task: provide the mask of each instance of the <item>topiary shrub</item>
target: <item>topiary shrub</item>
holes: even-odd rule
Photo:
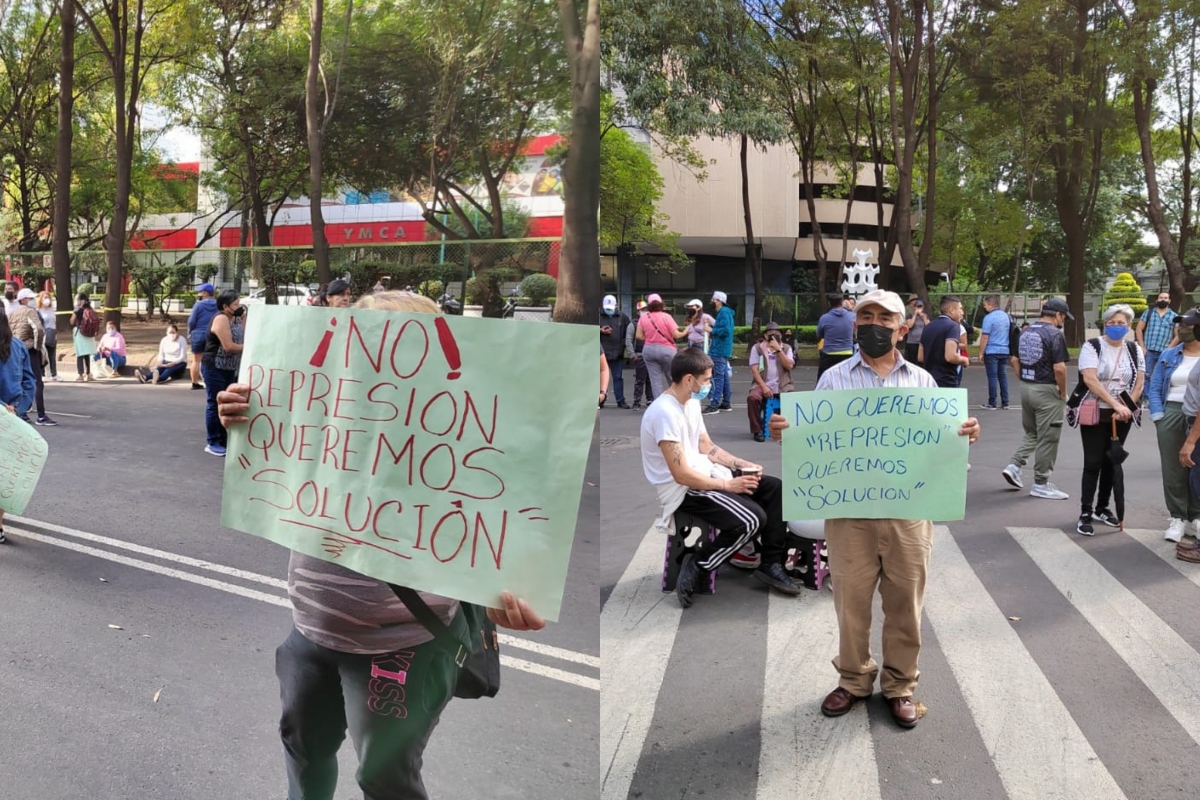
[[[540,273],[534,273],[524,278],[521,282],[518,290],[521,295],[526,298],[531,306],[546,306],[549,298],[555,295],[557,286],[554,278],[546,274]]]
[[[1133,309],[1135,316],[1140,316],[1148,307],[1147,301],[1141,288],[1131,273],[1123,272],[1118,274],[1111,288],[1105,293],[1101,304],[1100,313],[1112,305],[1120,303],[1129,305]]]

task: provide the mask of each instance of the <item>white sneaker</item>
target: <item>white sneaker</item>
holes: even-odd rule
[[[1019,489],[1023,488],[1023,482],[1021,476],[1021,468],[1014,464],[1009,464],[1002,472],[1003,478],[1013,487]]]
[[[1064,500],[1069,498],[1068,494],[1059,490],[1052,483],[1039,484],[1035,483],[1030,492],[1030,496],[1046,499]]]
[[[1195,538],[1200,538],[1200,520],[1191,520],[1185,523],[1185,535]]]
[[[1167,529],[1164,535],[1165,540],[1177,543],[1181,541],[1185,532],[1185,522],[1177,518],[1171,518]]]

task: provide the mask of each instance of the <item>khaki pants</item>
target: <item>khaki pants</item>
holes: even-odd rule
[[[883,669],[879,687],[886,698],[911,696],[919,679],[918,661],[921,642],[920,624],[925,586],[932,545],[933,524],[929,521],[901,520],[838,519],[825,521],[829,563],[840,635],[839,655],[832,661],[841,676],[838,685],[855,695],[866,696],[872,693],[879,669],[870,652],[873,596],[878,585],[884,618],[882,633]]]
[[[1170,517],[1187,521],[1200,519],[1200,503],[1192,492],[1190,486],[1190,470],[1179,463],[1179,451],[1183,446],[1190,424],[1188,419],[1183,415],[1182,403],[1170,402],[1164,405],[1164,415],[1155,425],[1160,455],[1160,462],[1166,508]]]
[[[1011,460],[1018,467],[1025,466],[1030,455],[1034,454],[1035,484],[1045,484],[1054,470],[1063,423],[1065,402],[1060,397],[1057,385],[1023,383],[1021,389],[1022,420],[1025,437]]]

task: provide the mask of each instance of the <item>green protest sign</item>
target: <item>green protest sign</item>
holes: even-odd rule
[[[968,416],[967,391],[962,389],[865,389],[790,393],[781,396],[781,412],[790,424],[783,434],[783,467],[784,516],[790,520],[813,520],[841,518],[959,520],[965,517],[968,439],[957,432]]]
[[[384,581],[495,607],[504,589],[528,600],[537,612],[554,621],[559,612],[594,421],[598,377],[596,332],[591,327],[371,310],[266,306],[249,312],[239,381],[250,385],[250,422],[230,431],[221,523]]]
[[[48,455],[48,446],[44,439],[26,422],[0,405],[0,511],[16,514],[24,513],[36,487]]]

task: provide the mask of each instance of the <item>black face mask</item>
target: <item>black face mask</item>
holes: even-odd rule
[[[11,291],[6,291],[4,296],[9,302],[13,302],[15,299],[15,293]]]
[[[1156,301],[1156,307],[1160,309],[1164,309],[1168,308],[1170,304],[1169,301]]]
[[[893,338],[895,331],[891,328],[879,325],[870,324],[857,327],[859,345],[863,353],[872,358],[881,358],[891,352],[894,348]]]
[[[243,316],[245,312],[245,307],[240,307],[233,311],[233,315],[235,318],[239,318]]]

